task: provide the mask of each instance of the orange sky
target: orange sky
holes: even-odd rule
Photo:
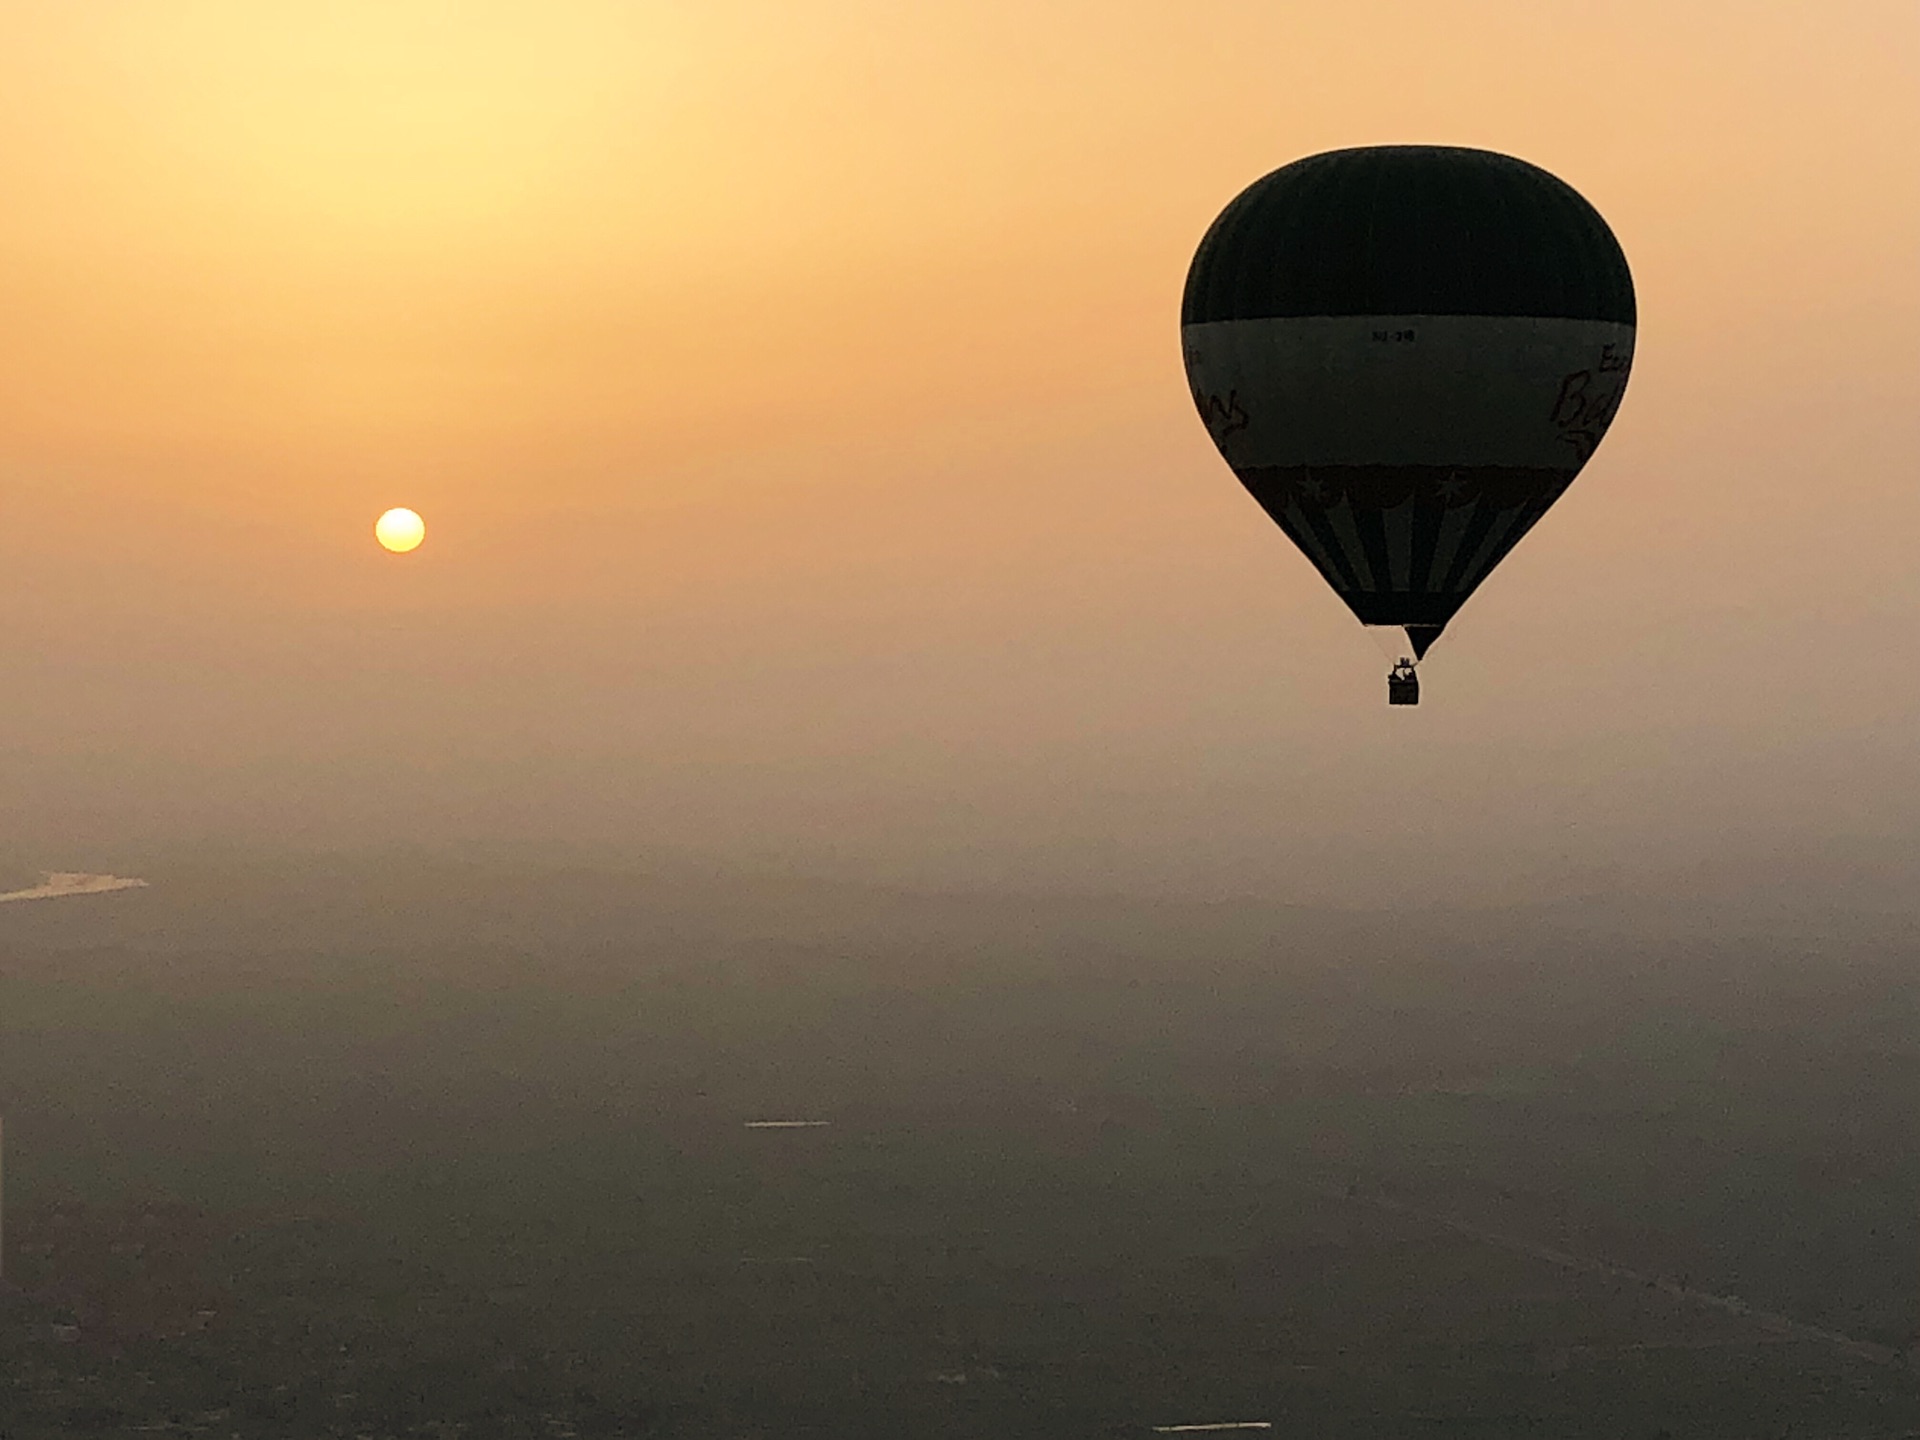
[[[10,0],[0,14],[0,800],[20,847],[113,848],[216,835],[335,844],[492,837],[722,850],[863,873],[1360,893],[1494,893],[1530,877],[1910,830],[1920,816],[1914,546],[1920,520],[1920,7],[1889,3],[1398,4],[602,3]],[[1385,711],[1377,652],[1217,460],[1186,399],[1175,329],[1186,259],[1214,212],[1251,178],[1304,152],[1387,140],[1469,143],[1515,152],[1568,178],[1610,218],[1635,269],[1643,316],[1635,380],[1615,431],[1573,491],[1474,599],[1435,654],[1419,713]],[[427,515],[429,545],[405,563],[373,551],[370,521],[392,503]]]

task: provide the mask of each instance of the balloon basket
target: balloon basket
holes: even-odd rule
[[[1419,703],[1419,684],[1415,668],[1411,662],[1403,660],[1388,675],[1388,698],[1390,706],[1413,706]]]

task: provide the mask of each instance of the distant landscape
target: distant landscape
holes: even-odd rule
[[[1673,919],[1605,906],[1389,914],[1075,896],[916,894],[670,862],[650,867],[406,856],[135,858],[151,888],[0,911],[0,1106],[7,1142],[6,1282],[0,1313],[0,1436],[1142,1436],[1169,1425],[1267,1420],[1278,1435],[1885,1436],[1919,1433],[1920,1044],[1910,916]]]

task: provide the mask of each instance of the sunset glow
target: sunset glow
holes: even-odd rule
[[[802,845],[833,817],[836,849],[910,866],[1018,852],[1080,867],[1108,841],[1150,869],[1185,853],[1344,884],[1339,838],[1291,839],[1310,818],[1368,848],[1427,813],[1450,816],[1527,866],[1559,844],[1554,800],[1474,791],[1469,775],[1533,776],[1572,806],[1585,747],[1645,747],[1679,772],[1606,787],[1622,834],[1746,753],[1764,778],[1741,803],[1799,807],[1780,747],[1920,708],[1906,670],[1859,685],[1907,603],[1905,537],[1918,527],[1910,373],[1920,280],[1911,114],[1919,10],[1897,3],[1752,7],[1731,39],[1720,7],[1627,1],[1607,14],[1520,3],[1037,7],[996,0],[914,6],[384,0],[77,5],[29,0],[0,14],[0,462],[11,516],[0,549],[16,624],[1,738],[33,776],[104,787],[95,810],[153,814],[164,790],[217,828],[280,815],[244,766],[262,764],[330,816],[467,834],[473,820],[377,787],[349,803],[360,759],[422,752],[471,771],[506,826],[593,824],[635,838],[672,815],[717,844]],[[1487,146],[1546,167],[1591,200],[1620,237],[1643,305],[1633,392],[1598,458],[1450,628],[1415,752],[1373,715],[1380,667],[1348,612],[1243,494],[1194,416],[1177,341],[1182,278],[1206,224],[1256,176],[1319,149],[1407,141]],[[363,523],[402,493],[421,514],[460,515],[461,553],[391,591],[365,583]],[[393,700],[356,625],[363,609],[434,629],[433,661]],[[1856,826],[1897,788],[1882,768],[1851,803],[1832,777],[1807,791]],[[90,761],[125,724],[125,776]],[[159,627],[152,662],[128,665],[129,635]],[[1764,667],[1767,703],[1725,706]],[[1475,850],[1416,846],[1426,868]]]

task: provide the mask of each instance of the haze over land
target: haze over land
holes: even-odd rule
[[[1417,915],[1125,899],[924,894],[665,865],[645,872],[389,856],[201,857],[153,866],[151,888],[59,906],[9,906],[0,925],[0,1093],[7,1096],[11,1305],[0,1304],[0,1407],[23,1437],[173,1433],[530,1435],[1117,1435],[1238,1418],[1334,1437],[1424,1436],[1437,1424],[1584,1436],[1905,1435],[1920,1424],[1914,1272],[1920,1095],[1912,909],[1841,916],[1789,905],[1744,932],[1579,904]],[[831,1120],[805,1129],[747,1128],[765,1118]]]
[[[0,1023],[8,1207],[0,1311],[0,1438],[177,1435],[1084,1436],[1265,1419],[1282,1435],[1896,1436],[1920,1432],[1919,671],[1911,663],[1920,503],[1920,11],[1909,4],[1279,5],[523,3],[19,0],[0,15],[0,899]],[[1641,318],[1633,385],[1597,458],[1434,649],[1417,712],[1389,712],[1373,646],[1220,464],[1185,392],[1176,329],[1182,274],[1206,223],[1250,179],[1308,151],[1401,140],[1488,146],[1561,174],[1608,217],[1635,271]],[[372,519],[405,504],[428,522],[417,554],[379,553]]]

